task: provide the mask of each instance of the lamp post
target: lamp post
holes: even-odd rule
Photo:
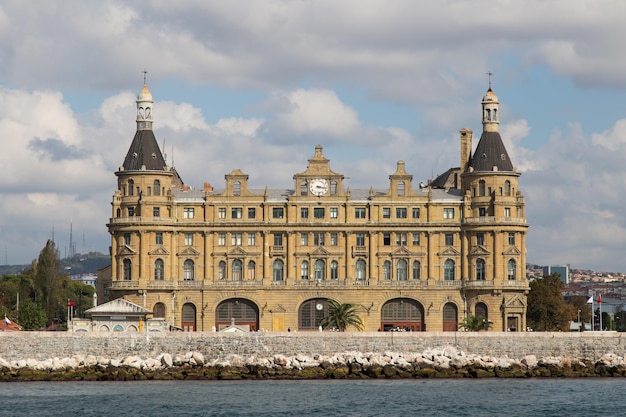
[[[578,329],[580,333],[581,330],[580,315],[581,311],[579,308],[578,313]]]

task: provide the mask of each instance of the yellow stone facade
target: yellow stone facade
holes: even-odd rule
[[[286,189],[250,189],[247,174],[236,168],[226,175],[223,188],[195,189],[185,185],[174,168],[167,167],[152,133],[152,97],[145,85],[137,100],[137,133],[122,167],[116,172],[117,188],[112,200],[112,216],[107,226],[111,235],[112,266],[100,272],[98,291],[100,301],[123,297],[152,311],[175,326],[190,331],[220,330],[232,324],[252,330],[283,331],[315,331],[328,311],[327,299],[355,304],[367,330],[454,331],[465,316],[482,316],[491,323],[490,331],[523,331],[526,326],[526,297],[529,287],[525,274],[525,242],[527,227],[524,198],[518,188],[519,174],[512,167],[498,133],[498,102],[490,87],[483,100],[483,135],[472,156],[472,131],[462,128],[460,138],[460,166],[425,184],[415,184],[403,161],[399,161],[385,189],[349,189],[344,175],[334,171],[318,145],[305,170],[295,174]]]

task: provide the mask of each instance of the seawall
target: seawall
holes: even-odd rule
[[[164,353],[172,355],[183,355],[189,352],[199,352],[209,360],[224,360],[230,355],[238,355],[244,358],[280,355],[291,357],[298,355],[331,355],[343,352],[423,352],[431,349],[451,346],[468,354],[520,359],[532,354],[538,358],[549,357],[582,358],[594,361],[609,353],[626,358],[626,333],[606,332],[559,333],[543,332],[513,333],[485,332],[442,332],[408,333],[385,332],[375,333],[335,332],[245,333],[237,334],[184,332],[144,334],[132,333],[104,333],[28,332],[0,332],[0,357],[8,362],[29,359],[41,360],[84,355],[112,358],[124,358],[129,356],[154,357]]]

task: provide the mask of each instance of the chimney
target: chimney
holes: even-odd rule
[[[460,129],[460,167],[461,173],[465,172],[467,168],[471,156],[472,142],[472,130],[466,128]]]
[[[203,189],[204,192],[209,192],[213,191],[213,187],[208,182],[204,182]]]

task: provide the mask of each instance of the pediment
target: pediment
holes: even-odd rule
[[[249,254],[239,246],[237,246],[227,253],[228,256],[245,256]]]
[[[503,250],[503,255],[516,256],[520,256],[521,254],[521,253],[517,248],[513,246],[509,246],[504,252]]]
[[[148,252],[149,255],[153,255],[164,256],[169,255],[169,253],[165,248],[161,246],[162,247],[158,247],[152,251]]]
[[[192,247],[187,247],[181,251],[176,254],[179,256],[190,256],[195,257],[200,256],[200,253]]]
[[[134,255],[137,253],[134,250],[127,245],[124,245],[118,249],[117,255],[119,256],[123,256]]]
[[[453,247],[446,247],[446,248],[437,254],[440,256],[460,256],[460,252]]]
[[[520,294],[516,294],[504,301],[504,305],[506,308],[510,308],[525,307],[525,303],[522,299]]]
[[[312,251],[311,254],[313,256],[326,256],[330,255],[330,252],[324,248],[323,247],[319,247]]]
[[[413,253],[404,246],[399,247],[399,248],[392,252],[392,257],[402,257],[411,256],[412,254]]]
[[[473,256],[488,256],[492,254],[484,247],[485,246],[479,245],[477,246],[472,248],[471,252],[470,250],[470,255]]]

